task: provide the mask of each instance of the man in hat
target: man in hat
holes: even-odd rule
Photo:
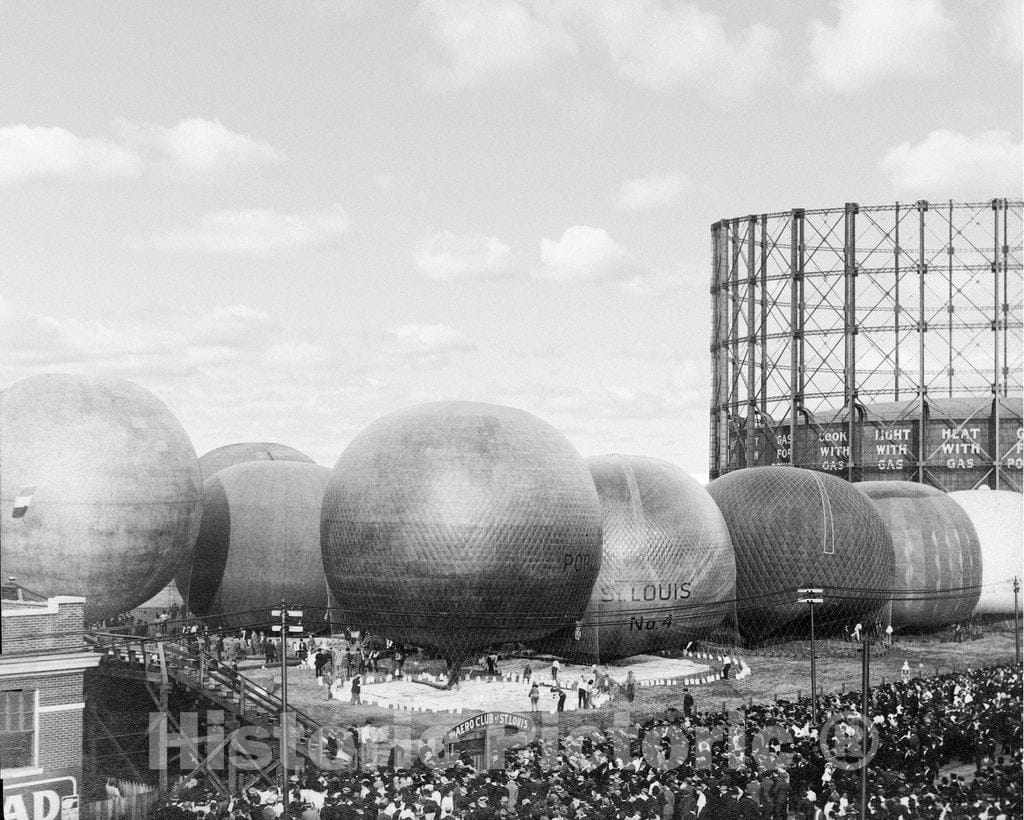
[[[788,773],[783,768],[779,768],[771,790],[771,799],[773,808],[772,813],[774,820],[786,820],[789,804],[791,788]]]
[[[476,820],[493,820],[495,816],[494,810],[489,806],[489,797],[485,794],[480,794],[477,799],[475,805],[471,811],[472,817]]]
[[[739,817],[738,796],[738,789],[723,779],[719,784],[718,789],[718,795],[712,806],[713,815],[712,816],[730,820],[735,820]]]
[[[588,704],[589,686],[585,675],[581,674],[577,685],[578,699],[578,709],[582,710],[587,708]]]
[[[682,781],[679,785],[673,813],[673,820],[695,820],[697,813],[697,798],[696,791],[693,784],[689,778]]]
[[[322,678],[324,686],[326,690],[326,700],[332,700],[333,673],[330,662],[322,669]]]
[[[321,646],[314,656],[314,671],[317,678],[321,677],[324,666],[330,661],[330,656]]]
[[[712,812],[708,795],[709,789],[709,785],[699,778],[695,779],[696,793],[696,810],[695,817],[699,820],[707,820],[711,817]]]
[[[753,780],[747,786],[745,790],[740,790],[740,796],[738,802],[739,815],[742,820],[760,820],[762,812],[760,801],[761,786],[757,780]]]
[[[520,775],[519,771],[513,769],[507,772],[505,787],[508,803],[511,808],[515,808],[518,804],[519,798],[519,785],[517,780]]]
[[[817,795],[812,789],[808,789],[803,797],[799,802],[797,808],[797,814],[804,820],[818,820],[820,814],[820,810],[817,805]]]

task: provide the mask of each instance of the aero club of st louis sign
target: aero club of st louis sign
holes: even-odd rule
[[[446,734],[446,740],[450,743],[454,742],[471,733],[500,726],[512,726],[524,732],[532,732],[534,727],[533,722],[528,718],[522,715],[506,712],[486,712],[471,717],[452,727]]]

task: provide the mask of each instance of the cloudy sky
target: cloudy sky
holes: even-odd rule
[[[154,391],[179,417],[199,452],[241,440],[280,440],[331,466],[350,438],[377,416],[409,404],[442,399],[490,400],[534,412],[564,432],[583,454],[643,453],[672,461],[695,474],[707,471],[710,224],[720,218],[760,212],[927,198],[969,200],[1022,196],[1022,1],[876,0],[697,3],[660,0],[424,0],[420,3],[329,0],[227,3],[49,2],[0,2],[0,388],[35,372],[72,372],[126,377]]]

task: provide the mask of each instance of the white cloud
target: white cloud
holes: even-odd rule
[[[39,127],[20,124],[0,127],[0,185],[21,183],[33,180],[92,181],[139,177],[149,172],[188,178],[210,177],[232,170],[255,167],[281,161],[282,155],[267,143],[231,131],[218,121],[195,119],[184,120],[170,128],[121,120],[114,123],[115,138],[81,137],[62,127]]]
[[[105,140],[79,137],[64,128],[56,127],[35,127],[20,124],[0,128],[0,185],[18,183],[35,179],[54,179],[87,181],[138,176],[142,169],[142,161],[135,153],[124,146]]]
[[[256,256],[301,249],[330,246],[349,229],[349,219],[340,206],[336,205],[329,210],[304,214],[284,214],[268,209],[256,209],[214,212],[204,215],[195,227],[177,230],[145,240],[142,245],[170,250],[250,256]]]
[[[943,74],[948,66],[947,53],[955,31],[954,23],[938,0],[837,0],[839,19],[833,27],[816,19],[810,22],[811,58],[809,87],[820,87],[830,91],[853,92],[883,80],[895,81],[904,76],[925,76]]]
[[[198,369],[243,361],[264,347],[276,332],[275,325],[264,312],[242,305],[214,307],[210,309],[178,311],[132,320],[85,320],[39,314],[0,300],[0,370],[18,372],[26,368],[32,371],[67,369],[114,374],[137,374],[180,377],[194,374]]]
[[[286,369],[299,369],[308,370],[323,366],[331,357],[330,351],[322,345],[299,341],[287,341],[270,345],[265,352],[264,361],[271,367]]]
[[[778,33],[769,26],[755,22],[742,31],[728,32],[720,17],[712,13],[703,11],[694,3],[664,3],[659,0],[606,0],[586,6],[587,14],[618,75],[635,83],[660,91],[668,90],[680,84],[701,83],[712,95],[732,97],[759,86],[776,73],[778,61]]]
[[[389,329],[387,333],[391,339],[394,353],[417,356],[435,356],[474,349],[474,345],[459,331],[445,324],[406,324]]]
[[[276,328],[276,324],[266,312],[243,304],[215,306],[203,311],[199,316],[188,316],[188,340],[191,345],[235,348],[251,346],[254,334],[263,335]]]
[[[467,86],[493,77],[536,70],[562,60],[578,60],[585,44],[608,58],[617,76],[655,90],[668,90],[682,83],[698,84],[719,98],[733,97],[761,84],[776,73],[779,35],[773,28],[757,22],[735,33],[728,32],[719,15],[703,11],[694,3],[675,3],[662,0],[594,0],[554,3],[543,0],[421,0],[416,17],[429,36],[435,52],[425,57],[422,72],[428,84],[439,86]]]
[[[577,54],[577,44],[562,23],[557,7],[546,3],[528,3],[515,0],[421,0],[417,10],[417,20],[427,31],[439,54],[427,62],[424,75],[429,84],[445,86],[467,86],[493,76],[541,67],[556,59]]]
[[[666,173],[631,179],[623,183],[617,197],[618,210],[633,211],[662,207],[678,201],[686,187],[686,178],[680,173]]]
[[[706,306],[710,311],[710,300],[706,280],[706,262],[702,260],[691,260],[673,268],[648,270],[622,283],[622,289],[627,293],[642,296],[659,296],[668,294],[683,300],[690,307],[699,306],[700,310]]]
[[[475,346],[459,330],[446,324],[400,324],[380,333],[367,329],[341,336],[314,325],[295,332],[256,305],[236,304],[192,308],[161,305],[146,313],[110,314],[95,322],[35,314],[0,301],[0,388],[33,373],[57,371],[128,378],[157,393],[178,417],[201,453],[223,443],[241,440],[279,440],[296,447],[323,463],[332,465],[347,442],[374,419],[405,405],[448,398],[495,401],[532,411],[567,435],[583,453],[634,452],[673,460],[699,471],[706,456],[706,372],[685,357],[675,357],[671,338],[584,362],[555,342],[555,357],[520,361],[509,355],[507,338]]]
[[[447,280],[477,278],[490,278],[506,275],[512,260],[512,253],[510,247],[494,237],[460,235],[445,231],[433,234],[424,240],[415,255],[415,263],[418,270],[430,279]]]
[[[944,129],[933,131],[917,144],[906,142],[890,149],[880,161],[881,170],[887,175],[897,195],[909,198],[928,196],[951,197],[955,199],[997,197],[1001,196],[1020,197],[1024,173],[1024,144],[1005,131],[986,131],[972,136]]]
[[[418,206],[427,204],[429,200],[426,194],[413,177],[403,173],[396,173],[389,171],[382,171],[373,175],[372,182],[374,187],[379,194],[390,202]]]
[[[1002,0],[998,13],[990,14],[990,23],[992,31],[991,38],[993,49],[1006,59],[1016,64],[1021,62],[1024,57],[1024,9],[1020,0]]]
[[[612,239],[604,229],[587,226],[574,226],[567,229],[557,242],[544,237],[541,243],[541,259],[545,268],[535,274],[539,278],[568,282],[590,282],[620,280],[629,281],[643,274],[644,270],[624,247]]]
[[[637,296],[660,296],[672,294],[680,297],[683,293],[684,284],[680,276],[669,273],[656,271],[647,271],[622,281],[622,291]]]
[[[153,162],[166,164],[171,172],[197,176],[206,176],[236,169],[253,167],[268,163],[276,163],[283,160],[283,156],[268,143],[228,129],[219,120],[187,119],[170,128],[149,124],[138,124],[121,118],[114,124],[125,142]]]

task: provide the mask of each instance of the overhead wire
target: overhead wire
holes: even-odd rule
[[[365,608],[288,603],[287,607],[323,613],[323,620],[358,623],[362,619],[424,618],[432,620],[457,618],[464,626],[513,620],[525,625],[548,624],[554,629],[571,627],[578,622],[581,627],[627,626],[640,617],[694,621],[755,611],[767,604],[780,605],[790,598],[796,606],[796,587],[780,587],[755,594],[707,602],[684,602],[660,605],[654,611],[649,604],[658,604],[658,598],[647,601],[636,600],[637,607],[617,607],[608,612],[592,611],[567,624],[565,613],[516,615],[493,610],[473,612],[451,609]],[[156,625],[167,631],[160,634],[143,636],[119,632],[117,625],[108,629],[85,627],[80,629],[39,632],[21,636],[6,636],[9,643],[90,636],[101,636],[106,644],[131,643],[179,642],[193,633],[176,630],[179,626],[187,629],[198,622],[214,632],[266,629],[279,624],[279,619],[269,617],[269,607],[254,607],[223,613],[146,623],[146,629]],[[823,596],[835,602],[857,601],[900,602],[933,602],[963,600],[989,587],[1004,586],[1007,582],[935,588],[901,588],[838,586],[822,586]],[[255,616],[230,627],[222,627],[222,621],[249,615]],[[38,650],[4,651],[5,656],[37,654]],[[316,627],[321,619],[304,619],[303,626]],[[827,608],[818,610],[820,617],[826,617]],[[125,625],[125,630],[138,625]]]
[[[925,598],[959,598],[988,586],[997,586],[1008,582],[984,585],[980,584],[934,588],[905,588],[834,586],[822,586],[825,595],[837,598],[855,600],[866,597],[873,598],[883,597],[910,600]],[[507,616],[507,611],[488,610],[472,613],[457,609],[429,609],[345,607],[288,603],[289,608],[354,615],[417,617],[440,617],[457,615],[478,620]],[[658,612],[679,613],[690,611],[702,612],[736,605],[746,607],[757,606],[758,602],[796,595],[797,587],[779,587],[753,595],[720,599],[709,602],[680,603],[658,607]],[[85,627],[79,630],[66,630],[13,637],[9,640],[21,640],[60,637],[70,637],[86,634],[102,634],[110,638],[137,639],[142,636],[118,633],[116,626],[106,630],[91,627]],[[219,621],[244,615],[268,612],[269,608],[256,607],[248,609],[162,622],[148,622],[147,627],[159,623],[165,627],[172,624],[191,624],[196,621],[210,621],[217,627]],[[652,609],[644,603],[657,603],[657,598],[648,601],[634,600],[640,606],[614,609],[620,615],[637,615],[649,613]],[[267,617],[246,622],[240,626],[226,627],[235,630],[278,625],[278,620]],[[531,621],[564,621],[565,613],[554,613],[550,615],[516,615]],[[145,637],[149,639],[178,640],[183,633],[171,631],[165,634]]]

